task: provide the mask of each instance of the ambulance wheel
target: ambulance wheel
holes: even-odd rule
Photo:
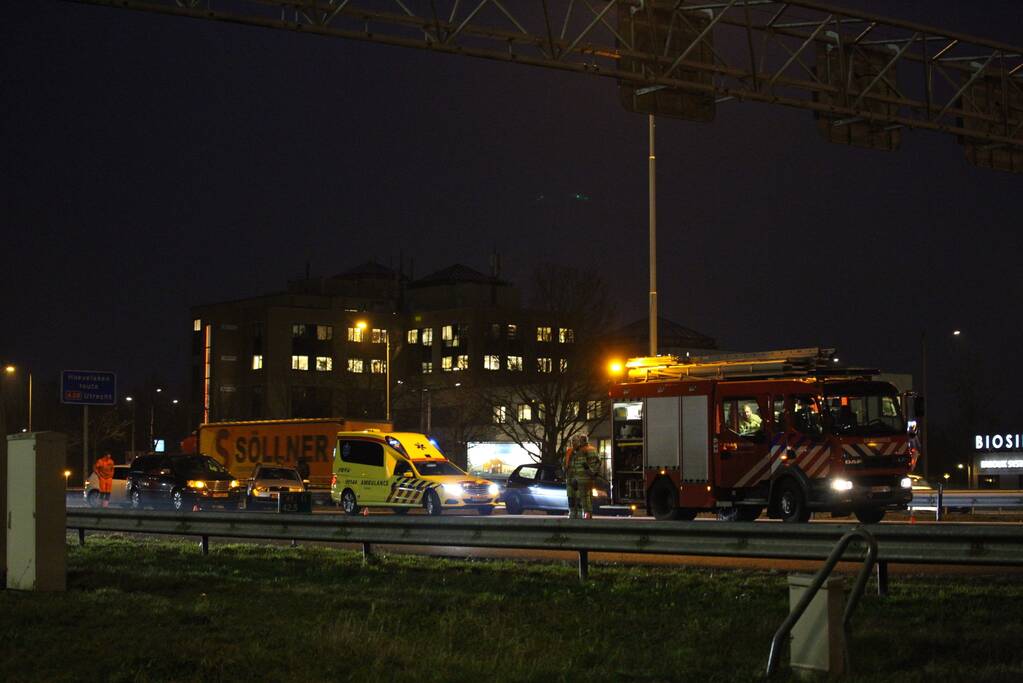
[[[355,515],[359,513],[360,508],[357,502],[356,495],[349,489],[345,489],[341,497],[341,508],[346,515]]]
[[[805,498],[801,488],[797,482],[792,479],[788,479],[781,484],[778,496],[778,511],[783,522],[790,523],[801,523],[809,521],[811,513],[807,506]]]
[[[518,515],[522,514],[523,509],[518,495],[514,494],[507,494],[505,499],[506,513],[510,515]]]
[[[409,508],[405,507],[394,507],[393,510],[394,513],[400,515],[404,515],[408,513],[409,512]]]
[[[427,514],[433,516],[441,515],[442,509],[438,495],[435,491],[429,490],[424,499],[424,507]]]
[[[648,492],[648,508],[652,516],[661,521],[692,520],[695,516],[695,511],[678,508],[678,500],[674,485],[669,478],[660,478],[655,481]]]
[[[876,508],[863,508],[854,510],[855,517],[863,524],[874,524],[878,523],[884,518],[886,513],[884,509]]]
[[[132,509],[137,510],[142,510],[142,505],[141,494],[137,488],[132,488],[129,496]]]

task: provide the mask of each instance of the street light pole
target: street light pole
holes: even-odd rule
[[[648,117],[648,133],[649,145],[648,168],[649,230],[649,351],[650,356],[656,356],[658,352],[658,316],[656,262],[656,165],[655,142],[655,119],[651,113]]]
[[[133,397],[129,395],[124,399],[131,404],[132,408],[131,434],[130,451],[134,457],[135,450],[135,436],[136,414],[135,403]]]
[[[930,454],[928,449],[927,432],[927,428],[929,420],[928,416],[916,417],[920,423],[921,441],[921,446],[923,457],[923,476],[926,481],[928,477]],[[926,402],[929,400],[927,393],[926,330],[921,330],[921,394]]]
[[[391,352],[390,337],[391,329],[385,330],[385,380],[386,384],[385,401],[386,422],[391,423],[391,405],[390,401],[391,387]]]

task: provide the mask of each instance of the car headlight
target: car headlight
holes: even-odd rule
[[[904,489],[908,489],[912,488],[912,480],[908,477],[903,477],[900,482],[900,487]]]
[[[262,493],[267,491],[268,489],[265,487],[256,485],[252,490],[256,493]]]
[[[853,487],[853,482],[847,479],[837,478],[831,481],[831,488],[836,491],[850,491]]]
[[[206,486],[205,482],[201,480],[187,480],[187,488],[201,489]]]
[[[489,485],[488,490],[489,495],[498,495],[500,490],[498,485],[493,483]]]
[[[443,487],[444,491],[449,495],[456,496],[461,496],[463,493],[463,488],[461,484],[444,484]]]
[[[600,490],[596,488],[592,488],[591,491],[591,496],[595,498],[600,496]]]

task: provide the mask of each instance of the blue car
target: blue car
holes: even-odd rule
[[[507,479],[503,498],[507,514],[517,515],[526,510],[536,510],[545,511],[549,514],[568,514],[568,505],[565,476],[561,468],[553,465],[530,464],[518,466]],[[592,490],[592,509],[595,514],[600,514],[600,508],[609,504],[608,486],[601,480]]]

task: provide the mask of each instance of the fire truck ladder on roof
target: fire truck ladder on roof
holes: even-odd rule
[[[690,379],[733,379],[877,375],[877,369],[837,367],[833,348],[810,347],[760,352],[694,356],[683,360],[675,356],[644,357],[631,359],[626,363],[627,379],[633,381],[680,381]]]

